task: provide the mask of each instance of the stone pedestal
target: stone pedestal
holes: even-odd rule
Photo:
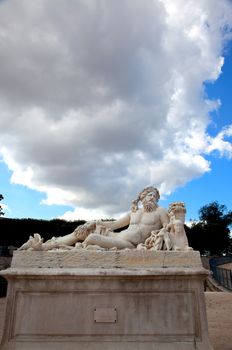
[[[19,251],[15,252],[11,268],[1,273],[8,279],[8,293],[5,329],[0,350],[132,350],[212,350],[208,337],[206,313],[203,287],[203,283],[208,273],[202,268],[199,252],[170,252],[160,251],[156,252],[142,251],[79,251],[53,251],[47,252]]]

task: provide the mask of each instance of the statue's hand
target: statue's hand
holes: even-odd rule
[[[102,221],[98,220],[96,223],[96,226],[95,233],[105,236],[108,236],[110,232],[113,232],[110,228],[106,227]]]

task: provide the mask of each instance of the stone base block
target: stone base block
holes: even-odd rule
[[[212,350],[208,337],[203,284],[207,271],[202,268],[199,263],[200,255],[190,251],[190,266],[185,263],[183,268],[180,262],[183,256],[178,259],[178,255],[170,255],[176,252],[158,252],[160,259],[164,261],[165,254],[169,255],[168,261],[172,261],[172,267],[151,266],[142,268],[130,266],[125,267],[115,267],[111,260],[110,267],[94,268],[69,267],[38,268],[35,263],[31,268],[24,263],[16,267],[14,258],[12,268],[2,273],[9,280],[5,330],[0,350],[127,350]],[[117,255],[117,262],[120,266],[120,255]],[[114,260],[116,252],[110,252]],[[28,252],[33,260],[33,252]],[[152,258],[157,259],[157,251]]]

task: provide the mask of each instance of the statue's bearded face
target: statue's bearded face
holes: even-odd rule
[[[145,210],[149,212],[155,210],[157,207],[157,203],[158,199],[156,193],[154,192],[149,192],[142,201],[143,206]]]
[[[156,193],[154,192],[150,192],[145,196],[145,200],[148,202],[150,201],[154,202],[158,202],[157,201]]]

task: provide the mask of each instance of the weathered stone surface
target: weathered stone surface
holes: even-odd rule
[[[86,251],[81,255],[79,250],[68,252],[16,252],[14,256],[11,269],[5,270],[4,275],[9,281],[6,324],[2,342],[1,350],[98,350],[197,350],[212,350],[208,337],[203,284],[207,271],[201,267],[199,252],[152,252],[142,251],[90,252]]]
[[[11,265],[12,268],[75,268],[137,268],[168,268],[183,267],[192,268],[202,268],[202,265],[199,252],[195,251],[184,252],[172,251],[139,251],[135,250],[119,251],[90,251],[83,249],[79,249],[76,251],[64,251],[60,250],[47,252],[43,251],[16,251],[15,250]]]

